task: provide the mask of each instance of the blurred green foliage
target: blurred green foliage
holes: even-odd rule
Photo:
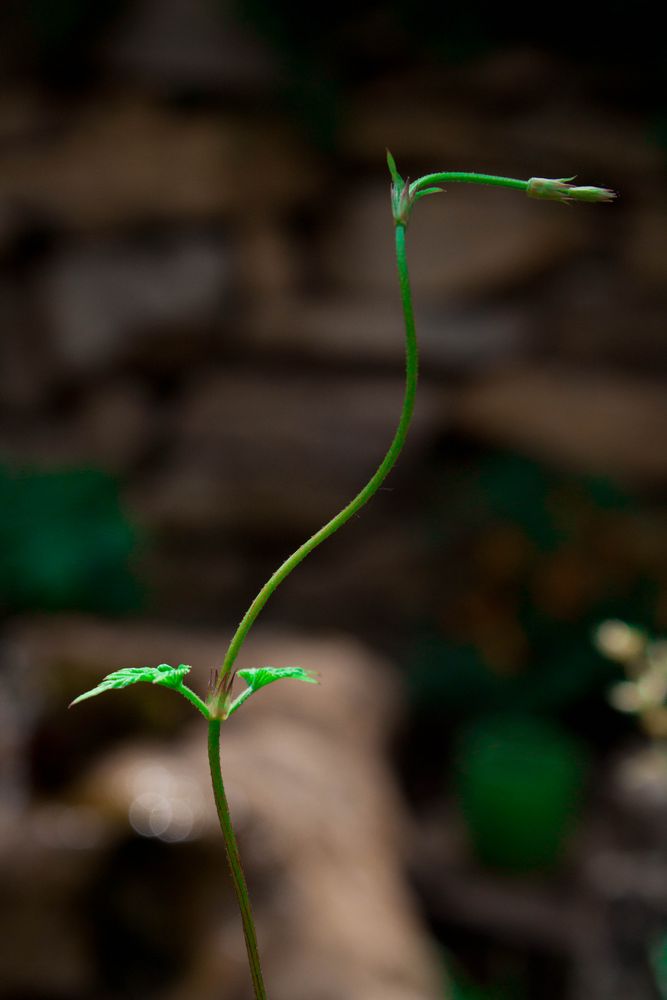
[[[444,996],[451,1000],[525,1000],[528,994],[522,976],[515,971],[501,976],[494,976],[492,982],[481,985],[470,978],[463,969],[453,954],[444,951],[443,957],[446,970]]]
[[[662,1000],[667,1000],[667,934],[659,941],[652,954],[652,963],[655,975],[657,989]]]
[[[649,509],[606,482],[557,473],[519,456],[503,454],[476,458],[463,467],[455,464],[436,488],[430,543],[442,572],[429,618],[423,621],[411,652],[411,680],[415,701],[462,720],[490,711],[558,713],[591,697],[601,697],[620,671],[604,659],[591,643],[592,628],[605,618],[620,618],[655,625],[667,591],[662,554],[667,536],[667,525]]]
[[[79,610],[93,612],[122,613],[137,607],[140,602],[140,590],[131,570],[129,560],[135,544],[135,530],[122,511],[117,482],[98,469],[82,468],[54,470],[16,469],[0,466],[0,607],[5,614],[26,611]]]
[[[463,732],[458,741],[456,760],[458,798],[475,855],[484,864],[508,871],[521,872],[552,870],[561,861],[568,837],[578,818],[588,766],[587,754],[581,744],[558,726],[542,719],[509,715],[479,719]]]

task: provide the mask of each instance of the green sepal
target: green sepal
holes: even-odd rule
[[[409,193],[409,186],[403,179],[397,169],[393,156],[387,148],[386,152],[387,158],[387,164],[392,178],[391,195],[392,214],[396,224],[406,225],[409,217],[410,204]]]
[[[167,664],[161,664],[154,667],[123,668],[108,675],[94,688],[79,696],[71,702],[70,707],[84,700],[94,697],[107,691],[121,689],[133,684],[140,682],[156,684],[176,689],[181,687],[183,679],[191,669],[188,665],[181,664],[177,667],[173,667]]]
[[[412,196],[412,201],[414,202],[425,196],[440,193],[441,193],[445,190],[441,187],[431,187],[416,191]]]
[[[393,182],[397,187],[402,188],[404,184],[404,181],[397,169],[397,167],[393,156],[389,150],[386,150],[387,164]]]
[[[232,714],[254,693],[264,687],[278,680],[285,679],[293,679],[312,684],[319,684],[318,680],[311,672],[299,667],[267,667],[251,669],[240,669],[237,673],[245,681],[248,686],[234,701],[227,712],[227,718]]]

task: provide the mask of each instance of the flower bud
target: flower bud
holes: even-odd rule
[[[574,178],[553,179],[534,177],[529,180],[526,193],[529,197],[546,200],[555,200],[565,204],[576,201],[599,203],[613,201],[616,197],[616,193],[608,189],[589,186],[575,186],[570,183]]]

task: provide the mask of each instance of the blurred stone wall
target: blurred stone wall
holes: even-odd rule
[[[642,98],[618,100],[639,68],[601,67],[596,74],[522,40],[460,62],[396,59],[397,26],[367,15],[352,48],[378,58],[347,84],[328,153],[315,143],[316,129],[286,101],[281,54],[232,11],[198,2],[143,0],[114,15],[87,51],[84,83],[48,88],[39,77],[14,69],[0,96],[0,303],[2,330],[0,455],[9,463],[96,464],[120,476],[127,509],[145,532],[139,568],[153,614],[231,624],[268,571],[355,493],[384,452],[400,406],[402,337],[394,269],[384,147],[392,148],[405,174],[446,168],[528,175],[569,176],[617,188],[622,198],[610,208],[532,203],[507,191],[456,187],[418,207],[410,233],[410,251],[423,356],[421,396],[407,453],[375,506],[296,576],[268,612],[279,620],[378,631],[417,612],[426,585],[411,568],[423,563],[420,505],[437,444],[452,433],[481,444],[507,446],[563,467],[605,473],[639,489],[662,487],[667,473],[664,442],[667,414],[664,390],[665,220],[664,151],[650,139],[651,117]]]

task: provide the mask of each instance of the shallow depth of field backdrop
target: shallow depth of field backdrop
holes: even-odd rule
[[[563,207],[497,189],[455,187],[418,205],[408,234],[423,373],[412,432],[397,468],[370,507],[301,566],[274,596],[241,658],[244,666],[293,664],[321,672],[321,688],[276,684],[233,718],[223,741],[223,763],[255,907],[269,993],[276,1000],[650,1000],[667,997],[667,780],[660,686],[650,724],[610,704],[609,693],[625,674],[593,644],[594,629],[610,617],[667,636],[667,415],[665,326],[667,241],[665,50],[644,4],[500,11],[492,4],[338,2],[333,8],[262,0],[8,0],[0,14],[0,998],[15,1000],[247,1000],[250,988],[240,929],[210,800],[202,721],[164,689],[137,688],[65,710],[70,699],[114,668],[152,663],[192,663],[193,685],[202,692],[249,600],[280,561],[355,494],[378,463],[393,433],[402,394],[402,330],[393,256],[385,146],[410,178],[438,169],[577,178],[621,192],[615,205]]]

